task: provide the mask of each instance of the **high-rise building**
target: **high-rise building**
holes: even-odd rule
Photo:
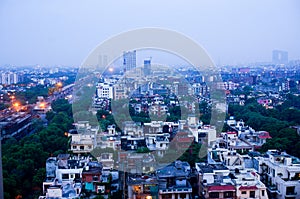
[[[10,85],[13,84],[17,84],[19,81],[18,74],[13,72],[5,72],[7,73],[2,73],[0,79],[0,84]]]
[[[123,52],[123,61],[124,71],[127,72],[135,68],[136,68],[136,50],[132,51]]]
[[[288,62],[288,52],[279,50],[273,50],[272,55],[272,62],[275,64],[287,64]]]
[[[144,75],[146,76],[151,74],[151,58],[149,59],[144,60]]]

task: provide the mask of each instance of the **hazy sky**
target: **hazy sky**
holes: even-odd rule
[[[289,59],[300,59],[300,0],[210,0],[204,1],[196,0],[192,1],[174,0],[153,0],[149,1],[135,0],[106,1],[102,0],[25,0],[1,0],[0,5],[0,65],[6,64],[19,65],[35,64],[48,65],[80,65],[90,52],[99,44],[108,38],[119,33],[136,28],[149,27],[155,27],[166,28],[180,32],[193,39],[203,46],[216,63],[229,64],[246,63],[260,61],[271,61],[271,53],[273,49],[285,50],[289,52]]]

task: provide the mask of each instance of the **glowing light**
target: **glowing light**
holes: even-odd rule
[[[46,104],[44,103],[40,103],[39,107],[40,105],[40,108],[45,108]]]
[[[114,70],[114,68],[110,67],[109,70],[111,72],[115,71]]]
[[[18,107],[21,105],[17,102],[12,105],[17,108]]]
[[[16,102],[12,104],[13,108],[15,108],[17,112],[20,110],[20,105],[22,105],[18,102]]]
[[[55,85],[58,87],[62,87],[62,83],[60,82],[59,82]]]

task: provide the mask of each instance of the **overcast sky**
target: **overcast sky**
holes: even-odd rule
[[[149,1],[135,0],[106,1],[102,0],[25,0],[1,0],[0,5],[0,65],[8,64],[17,65],[39,64],[44,65],[72,65],[79,66],[91,51],[99,44],[113,35],[132,29],[146,27],[157,27],[171,29],[182,33],[191,38],[203,46],[216,63],[227,64],[233,64],[263,61],[271,61],[271,54],[274,49],[285,50],[289,52],[289,59],[300,59],[300,0],[212,0],[204,1],[196,0],[192,1],[174,0],[153,0]]]

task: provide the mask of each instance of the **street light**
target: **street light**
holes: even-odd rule
[[[61,86],[62,88],[62,82],[59,82],[55,85],[60,88]]]
[[[20,103],[19,102],[15,102],[14,104],[13,102],[13,106],[16,110],[18,112],[20,108]]]

